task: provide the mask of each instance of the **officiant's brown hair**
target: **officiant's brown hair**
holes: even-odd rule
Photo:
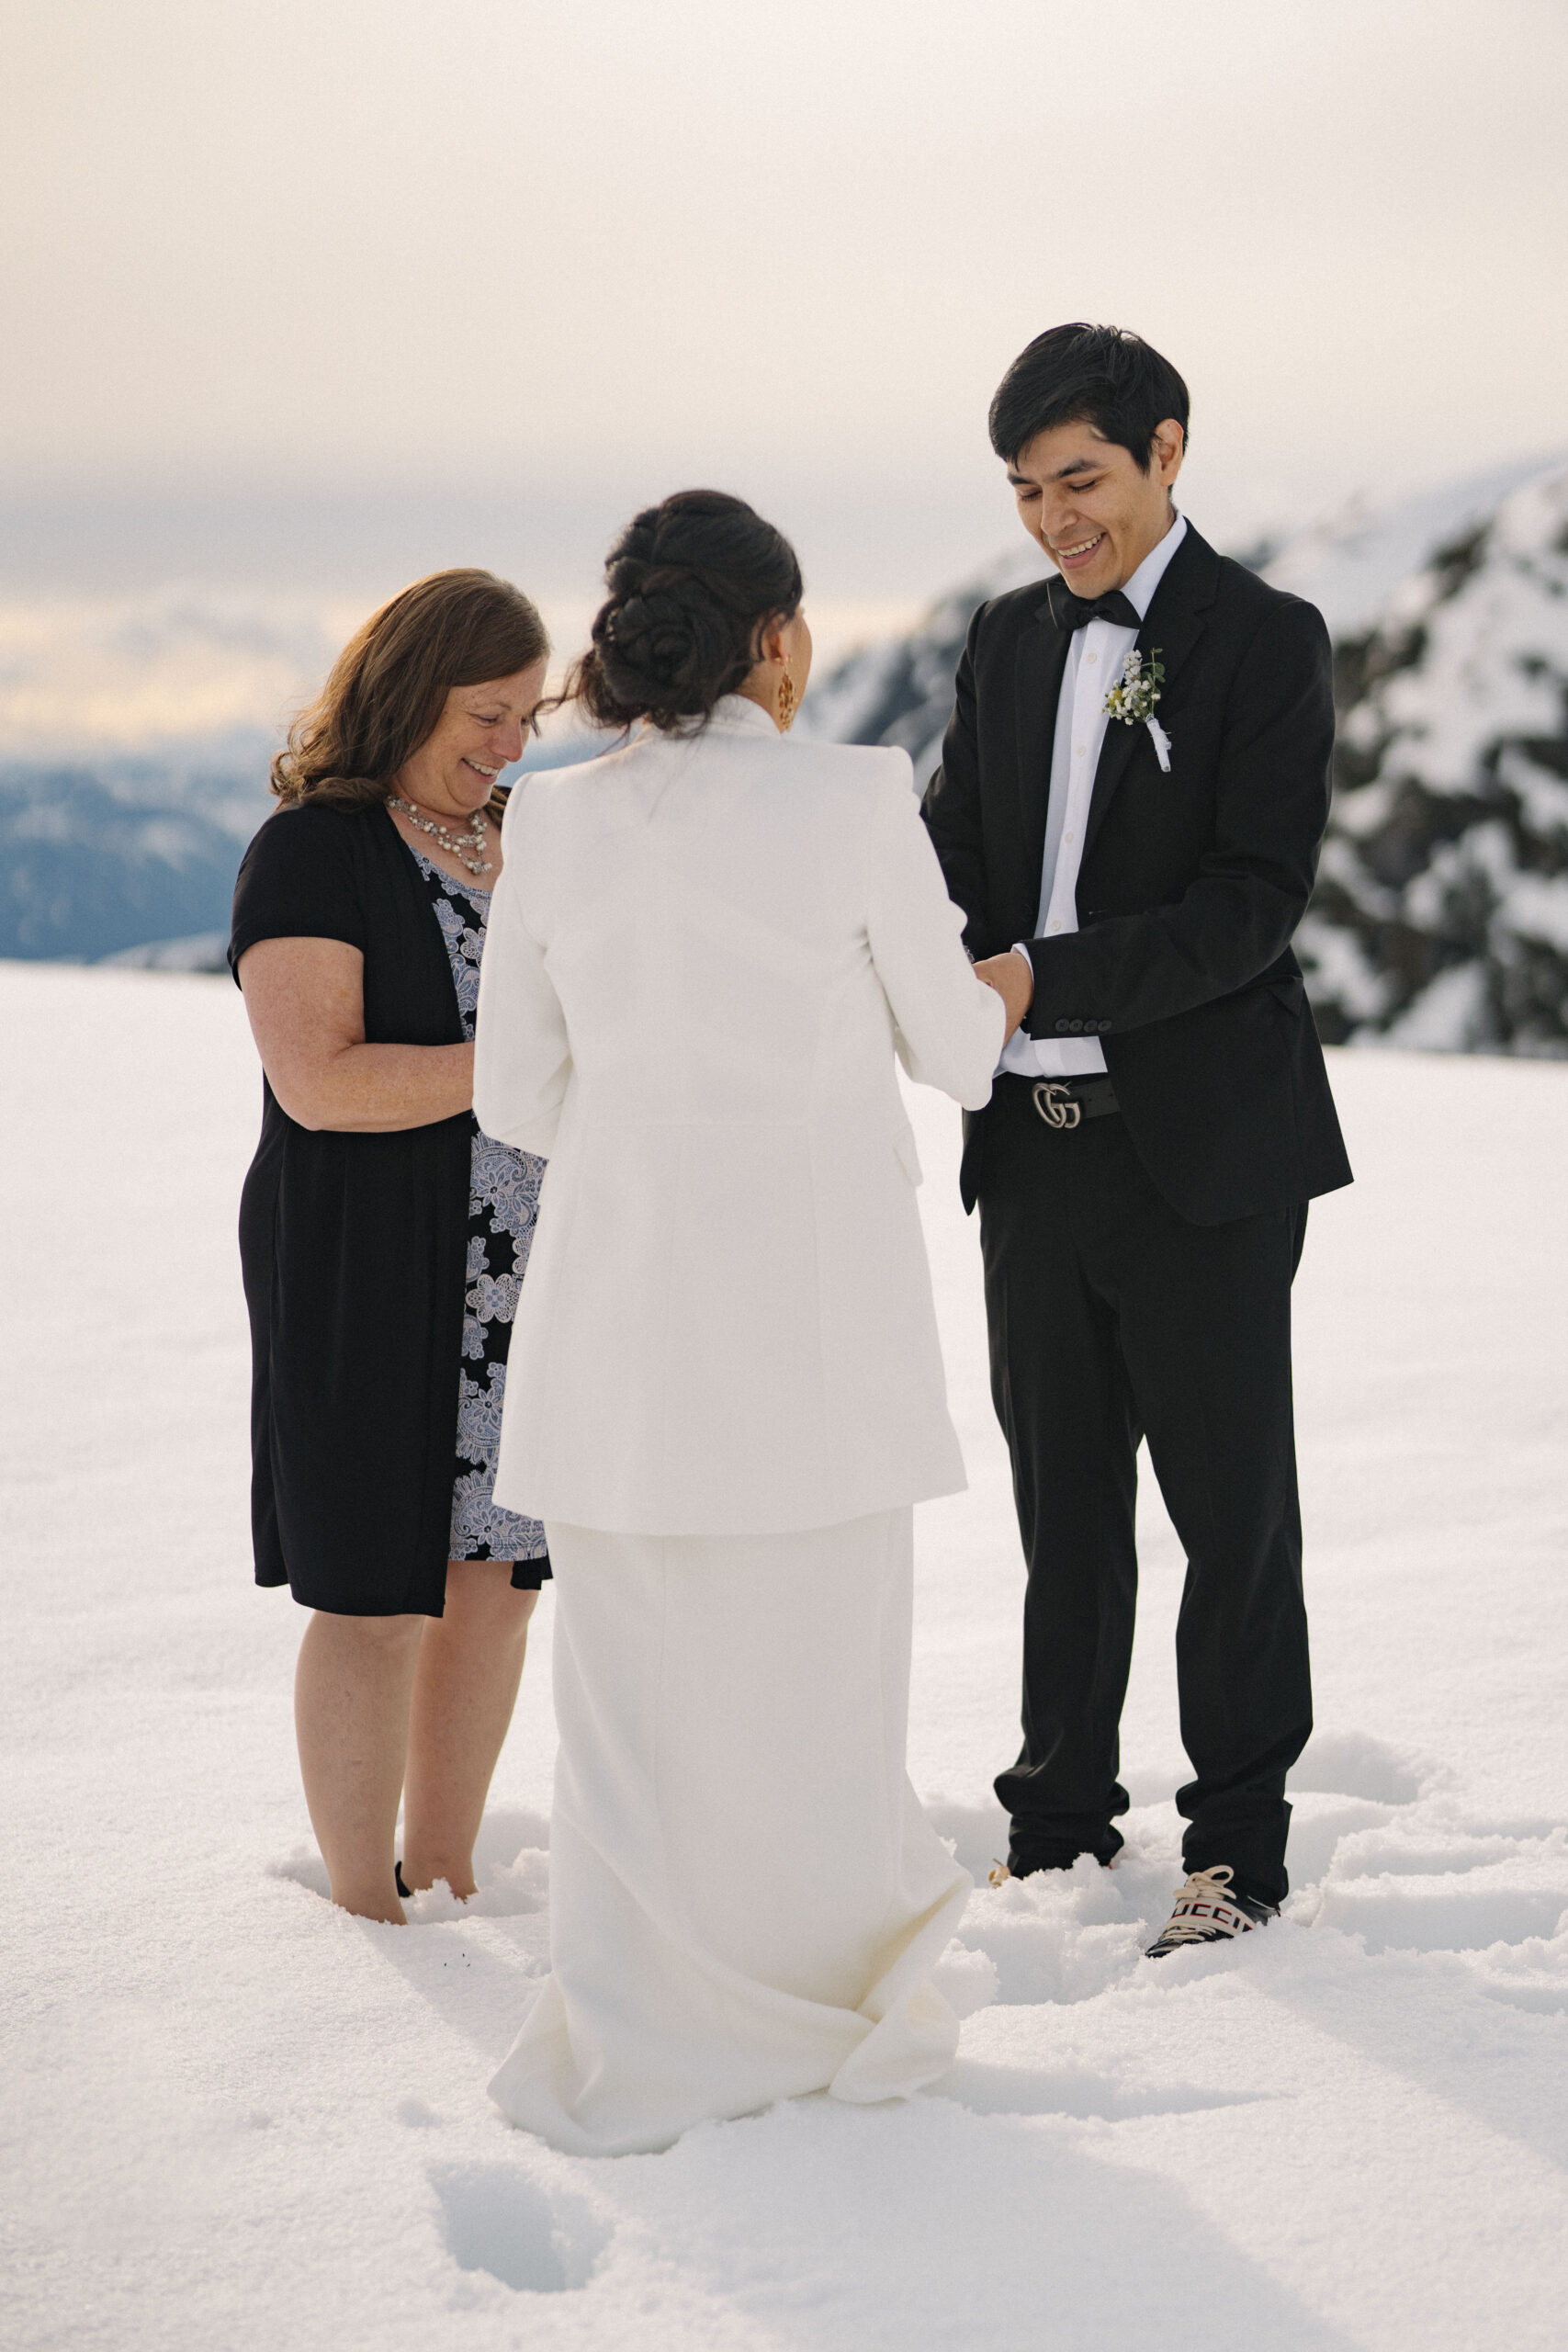
[[[1179,422],[1187,436],[1190,401],[1185,381],[1171,363],[1135,334],[1119,327],[1076,322],[1055,327],[1036,337],[1010,365],[991,402],[988,422],[992,447],[1004,461],[1011,466],[1039,433],[1070,423],[1087,424],[1106,441],[1126,447],[1145,475],[1151,464],[1155,429],[1168,418]]]
[[[319,696],[292,722],[285,749],[271,763],[271,790],[286,806],[307,802],[344,808],[364,808],[386,800],[398,772],[435,729],[451,689],[513,676],[548,655],[549,639],[535,605],[517,587],[481,569],[452,569],[430,575],[404,589],[366,621],[340,654]]]

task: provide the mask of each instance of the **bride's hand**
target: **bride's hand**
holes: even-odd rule
[[[977,962],[974,967],[976,977],[1001,996],[1008,1015],[1004,1044],[1012,1037],[1028,1011],[1032,999],[1034,981],[1033,968],[1028,958],[1013,949],[1004,954]]]

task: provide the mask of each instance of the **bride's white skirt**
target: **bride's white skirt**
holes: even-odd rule
[[[697,2120],[750,2113],[783,2097],[822,2091],[858,2104],[912,2094],[948,2068],[957,2050],[958,2021],[930,1976],[957,1925],[971,1883],[925,1820],[905,1772],[912,1578],[912,1512],[908,1507],[821,1529],[771,1536],[642,1537],[547,1524],[556,1600],[554,1690],[560,1736],[551,1831],[551,1970],[490,2091],[506,2116],[570,2154],[611,2154],[662,2148]]]

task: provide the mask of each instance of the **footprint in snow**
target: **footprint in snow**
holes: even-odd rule
[[[581,2290],[590,2284],[613,2234],[614,2223],[582,2198],[559,2189],[546,2190],[513,2165],[470,2163],[433,2167],[429,2177],[439,2204],[442,2235],[454,2262],[464,2271],[487,2274],[515,2292],[546,2293]]]

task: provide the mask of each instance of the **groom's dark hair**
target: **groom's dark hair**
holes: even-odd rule
[[[1155,429],[1167,417],[1180,423],[1186,435],[1190,405],[1187,387],[1175,368],[1149,345],[1127,330],[1077,322],[1055,327],[1036,337],[1010,365],[991,403],[988,423],[993,449],[1011,465],[1039,433],[1067,423],[1088,423],[1103,439],[1127,448],[1145,474],[1150,466]]]

